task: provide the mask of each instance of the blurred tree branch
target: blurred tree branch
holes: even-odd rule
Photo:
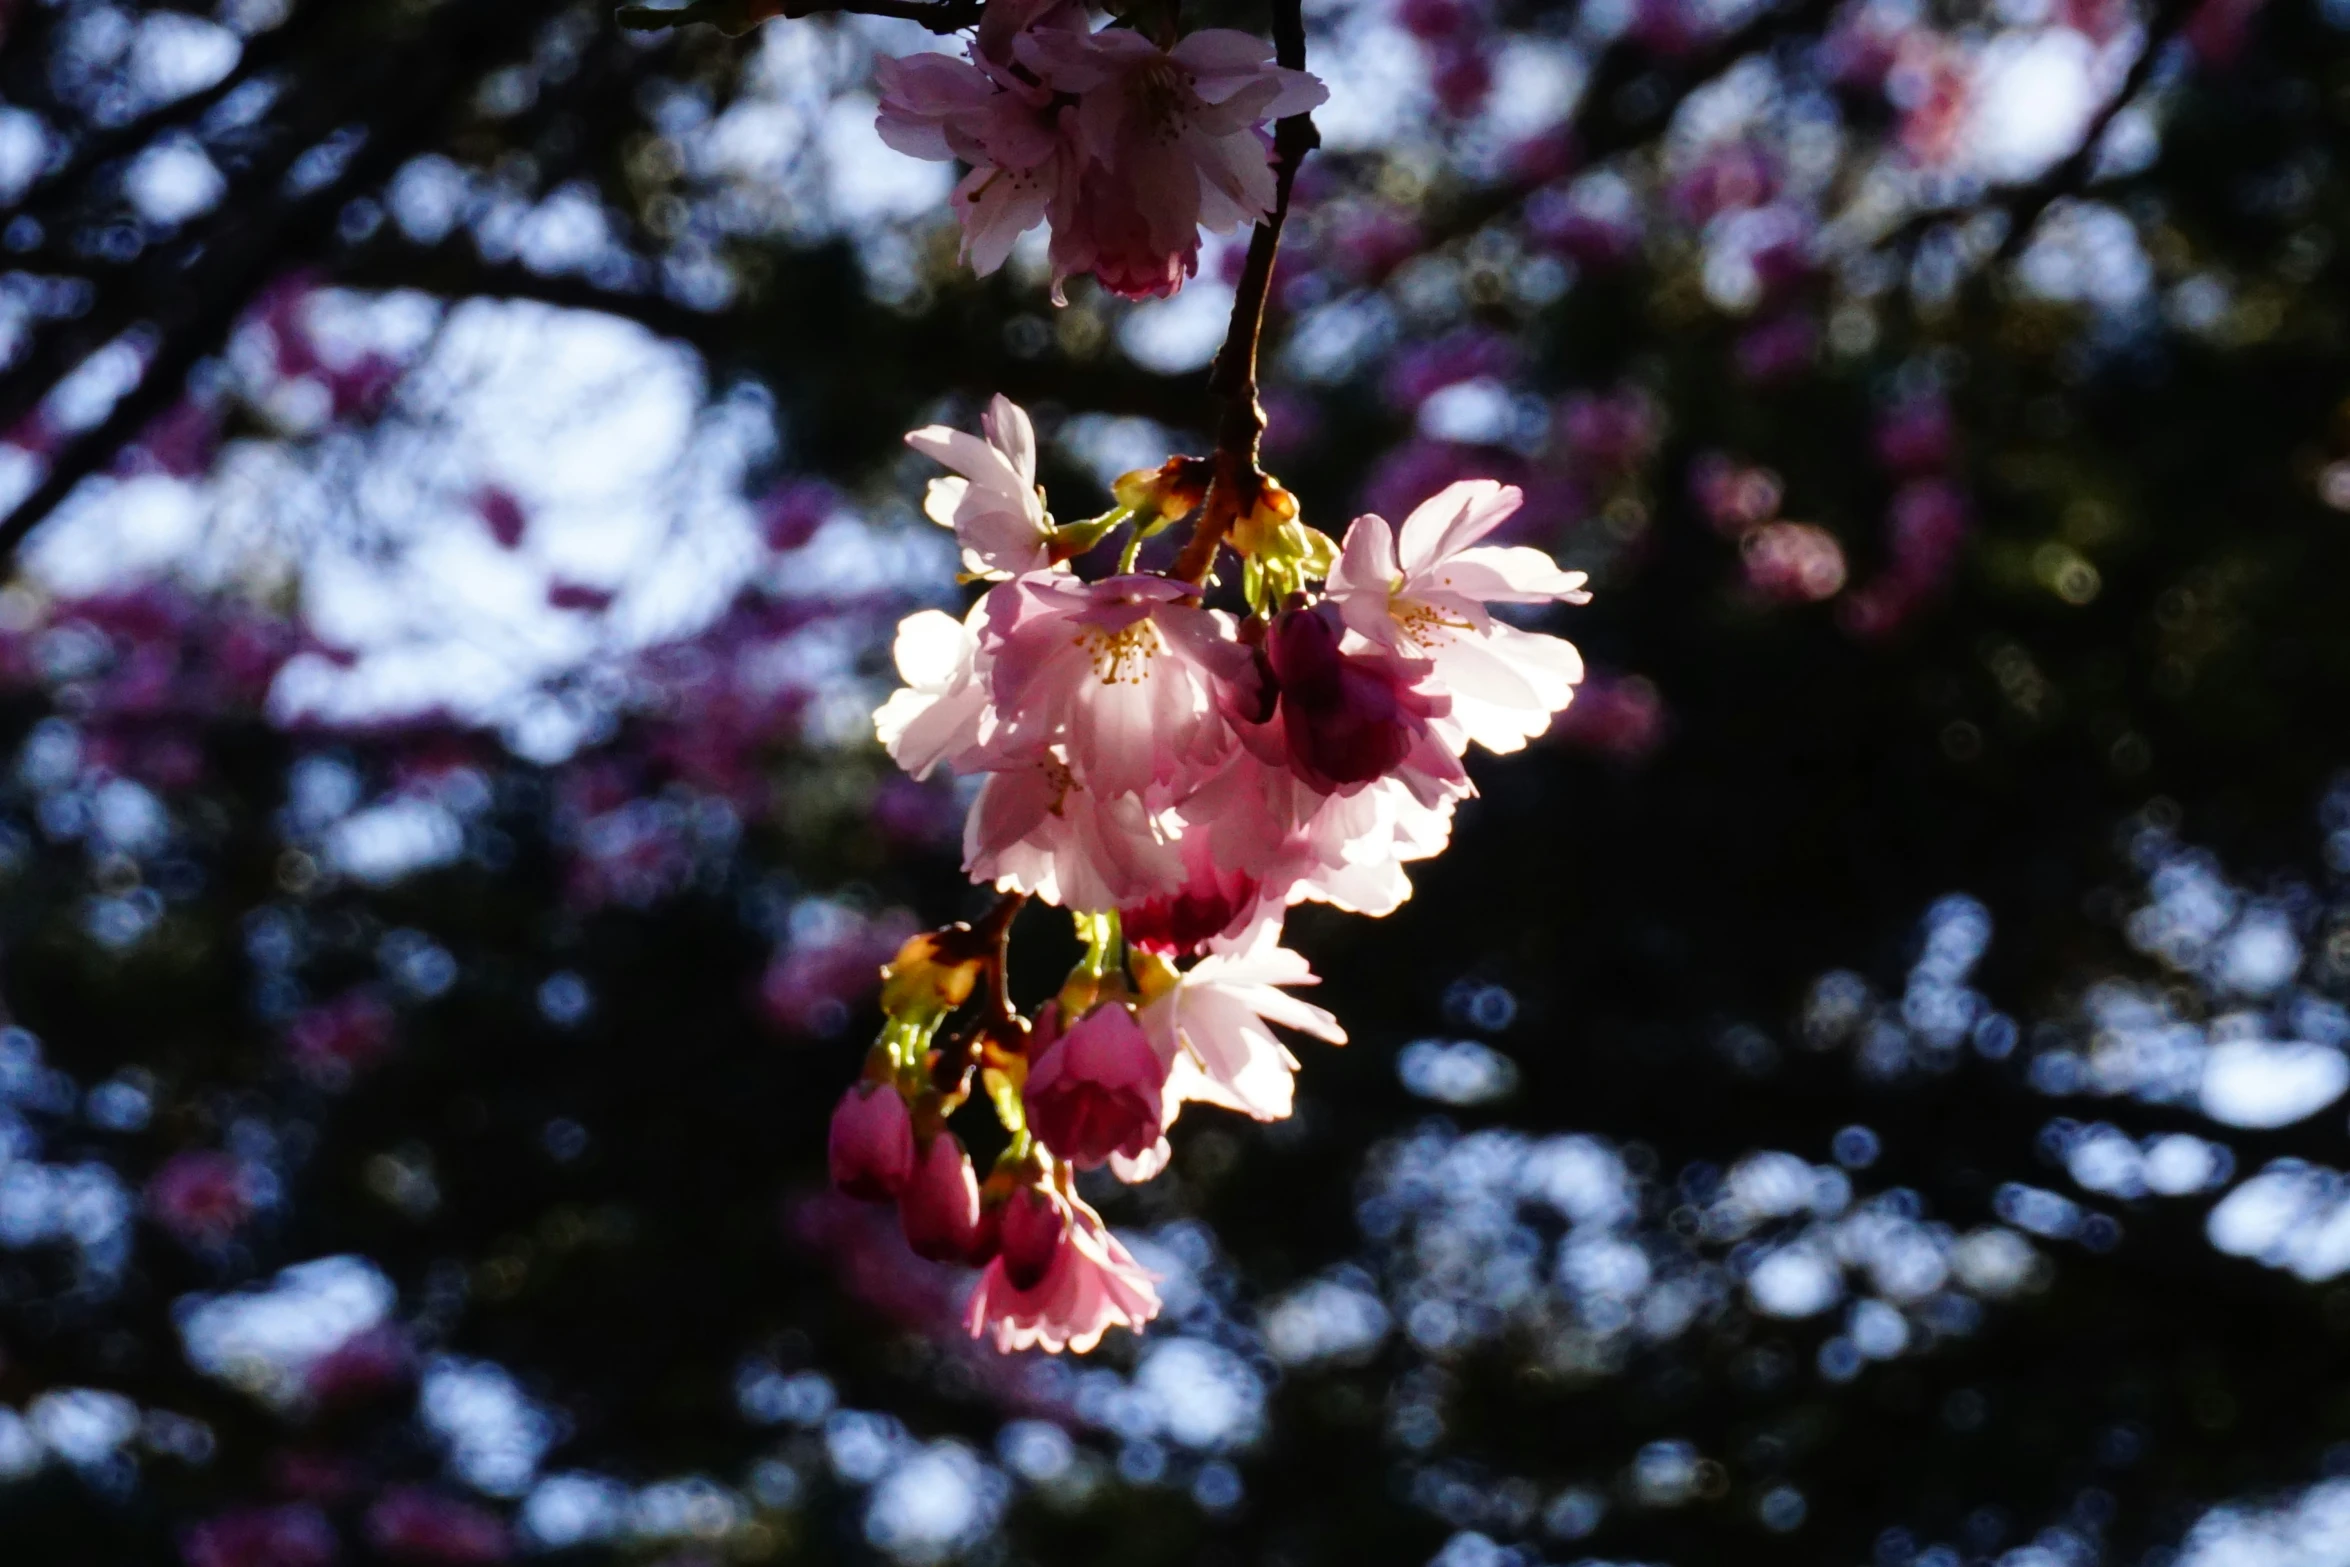
[[[1746,56],[1786,37],[1814,32],[1834,14],[1837,0],[1799,0],[1791,6],[1766,6],[1736,28],[1720,35],[1676,62],[1660,62],[1620,38],[1603,49],[1565,125],[1573,133],[1576,162],[1587,166],[1642,142],[1665,126],[1688,96]],[[1426,227],[1431,247],[1465,237],[1515,209],[1552,180],[1546,175],[1515,179],[1464,194]],[[1661,87],[1653,102],[1636,105],[1638,112],[1628,112],[1627,94],[1652,77]]]
[[[2186,0],[2161,0],[2148,20],[2146,41],[2116,90],[2093,112],[2073,150],[2033,180],[1989,192],[1978,205],[2004,213],[2008,224],[1990,261],[2001,264],[2016,259],[2025,249],[2040,220],[2055,202],[2081,193],[2092,181],[2104,140],[2115,121],[2142,94],[2194,9]],[[1966,216],[1965,208],[1934,208],[1914,213],[1873,243],[1877,246],[1907,246],[1936,227]]]
[[[100,420],[60,441],[40,482],[0,522],[0,555],[11,554],[40,522],[182,394],[188,373],[219,347],[255,292],[295,258],[314,254],[332,234],[345,198],[383,183],[409,157],[479,72],[467,63],[506,57],[525,44],[549,11],[509,0],[458,0],[432,14],[409,48],[377,47],[369,72],[316,72],[313,90],[267,157],[256,159],[221,204],[215,222],[114,287],[91,314],[97,341],[112,341],[141,324],[157,332],[157,345],[133,384]],[[341,127],[359,127],[360,143],[314,185],[290,190],[287,182],[299,164]],[[20,367],[0,383],[0,405],[31,407],[50,389],[37,362]],[[150,316],[144,307],[155,299],[166,303]],[[155,285],[132,291],[133,278]]]

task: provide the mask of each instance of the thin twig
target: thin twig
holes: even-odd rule
[[[1012,924],[1028,901],[1027,893],[1008,892],[1000,895],[997,904],[975,929],[975,933],[988,941],[989,949],[985,957],[987,985],[986,1004],[991,1021],[1006,1024],[1017,1023],[1018,1014],[1010,999],[1008,975],[1009,941]]]
[[[1215,471],[1197,523],[1169,575],[1199,585],[1211,574],[1222,539],[1244,510],[1254,505],[1264,476],[1259,466],[1260,441],[1267,421],[1258,397],[1259,346],[1280,242],[1298,169],[1306,154],[1320,144],[1310,112],[1283,118],[1275,127],[1275,202],[1269,215],[1254,228],[1224,343],[1209,375],[1210,392],[1223,402],[1214,457]],[[1273,31],[1277,64],[1292,71],[1305,69],[1306,49],[1301,0],[1274,0]]]

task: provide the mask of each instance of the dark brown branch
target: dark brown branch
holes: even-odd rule
[[[1016,918],[1029,900],[1025,893],[1003,893],[994,908],[976,929],[992,943],[987,960],[987,989],[986,1004],[990,1021],[1015,1028],[1018,1022],[1018,1013],[1010,998],[1008,971],[1010,931]]]
[[[1214,475],[1193,532],[1169,573],[1194,585],[1206,582],[1223,539],[1240,516],[1255,503],[1264,478],[1258,457],[1266,419],[1257,393],[1260,343],[1280,242],[1299,165],[1320,139],[1309,112],[1282,118],[1275,128],[1275,202],[1269,215],[1252,233],[1225,340],[1210,371],[1209,390],[1223,405],[1218,425]],[[1275,0],[1273,22],[1276,62],[1285,69],[1304,70],[1306,50],[1301,0]]]
[[[879,16],[916,22],[937,34],[949,34],[977,25],[982,9],[981,0],[694,0],[682,8],[660,8],[642,5],[623,6],[614,16],[620,28],[637,31],[659,31],[695,23],[706,23],[731,36],[744,33],[766,21],[779,17],[797,19],[826,12]]]

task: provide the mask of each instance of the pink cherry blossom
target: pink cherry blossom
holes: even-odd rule
[[[1155,808],[1134,795],[1106,799],[1077,779],[1060,748],[1050,748],[988,773],[965,822],[964,867],[973,880],[1005,891],[1026,893],[1077,912],[1106,912],[1171,891],[1183,881],[1183,866],[1176,840],[1182,823],[1162,804]]]
[[[1271,150],[1260,129],[1268,120],[1311,110],[1328,92],[1311,74],[1273,65],[1271,46],[1247,33],[1226,29],[1198,30],[1165,51],[1135,29],[1110,28],[1089,34],[1040,27],[1021,36],[1015,54],[1047,88],[1076,95],[1076,137],[1088,167],[1066,219],[1056,215],[1052,261],[1056,280],[1093,270],[1108,288],[1131,297],[1172,294],[1196,269],[1199,227],[1227,234],[1269,215],[1276,195]]]
[[[966,1310],[967,1325],[974,1338],[991,1332],[997,1350],[1007,1353],[1034,1347],[1050,1353],[1090,1351],[1111,1326],[1139,1329],[1158,1314],[1160,1302],[1149,1275],[1088,1207],[1056,1194],[1037,1190],[1015,1194],[1003,1215],[1004,1249],[983,1269]],[[1014,1239],[1032,1234],[1051,1243],[1038,1273],[1021,1269],[1020,1260],[1041,1247],[1014,1247]]]
[[[1097,1007],[1038,1053],[1031,1062],[1023,1096],[1029,1128],[1060,1158],[1081,1168],[1094,1168],[1115,1155],[1134,1161],[1150,1152],[1161,1136],[1162,1097],[1169,1069],[1126,1005],[1114,1002]]]
[[[878,130],[885,143],[904,154],[932,161],[962,160],[972,165],[949,199],[963,232],[963,256],[981,276],[1002,267],[1019,235],[1046,219],[1053,210],[1068,214],[1082,164],[1074,139],[1074,111],[1055,103],[1053,94],[982,54],[977,64],[937,53],[878,61],[876,72],[881,91]]]
[[[1171,298],[1197,270],[1199,240],[1197,225],[1184,226],[1156,201],[1158,189],[1135,182],[1117,169],[1089,162],[1080,175],[1065,219],[1055,223],[1049,252],[1055,303],[1065,302],[1062,287],[1067,277],[1091,274],[1109,291],[1127,299]]]
[[[975,767],[980,750],[994,728],[978,635],[985,600],[962,623],[938,610],[921,611],[900,621],[893,649],[894,662],[906,685],[892,694],[874,714],[876,732],[885,749],[913,778],[926,778],[941,762],[957,772]]]
[[[1434,666],[1434,683],[1452,698],[1452,712],[1437,725],[1454,737],[1456,752],[1471,740],[1498,754],[1515,751],[1548,727],[1552,714],[1566,707],[1583,672],[1579,653],[1563,639],[1522,630],[1492,617],[1489,603],[1587,602],[1584,573],[1562,571],[1542,550],[1482,545],[1478,542],[1518,509],[1521,492],[1485,479],[1452,484],[1411,512],[1399,533],[1377,515],[1358,517],[1349,529],[1327,589],[1352,630],[1373,643]]]
[[[1279,687],[1278,713],[1288,762],[1303,781],[1324,794],[1352,793],[1403,766],[1412,757],[1439,777],[1461,778],[1459,765],[1430,732],[1429,720],[1450,712],[1449,698],[1418,688],[1431,669],[1380,650],[1346,651],[1341,648],[1343,629],[1335,605],[1290,609],[1276,618],[1265,648]]]
[[[981,417],[985,440],[945,426],[929,426],[906,435],[906,445],[956,471],[954,475],[931,480],[925,500],[926,515],[956,533],[967,572],[980,577],[1004,577],[1051,567],[1051,522],[1036,483],[1036,446],[1033,428],[1025,410],[998,394]]]
[[[1236,916],[1209,945],[1221,950],[1248,946],[1290,905],[1311,900],[1374,918],[1392,913],[1412,892],[1403,864],[1439,854],[1448,840],[1454,804],[1475,792],[1464,776],[1447,785],[1410,770],[1348,795],[1325,794],[1312,788],[1285,763],[1244,750],[1221,774],[1185,801],[1186,834],[1202,837],[1215,864],[1226,874],[1250,878],[1258,889],[1258,902]]]
[[[981,58],[1000,65],[1012,64],[1018,38],[1032,28],[1055,28],[1082,32],[1091,24],[1083,0],[987,0],[976,32],[975,51]]]
[[[979,1221],[979,1189],[971,1159],[952,1132],[942,1130],[917,1152],[911,1178],[898,1195],[900,1221],[907,1243],[918,1255],[937,1261],[962,1261],[970,1255],[977,1236]]]
[[[1296,1061],[1269,1025],[1278,1024],[1342,1046],[1345,1033],[1331,1013],[1283,993],[1285,987],[1318,983],[1303,957],[1268,940],[1249,951],[1208,956],[1178,977],[1173,987],[1143,1007],[1139,1020],[1155,1051],[1169,1063],[1163,1119],[1171,1123],[1183,1101],[1219,1105],[1262,1120],[1278,1120],[1291,1114]]]
[[[1186,829],[1178,846],[1184,871],[1183,881],[1170,891],[1127,904],[1120,911],[1122,932],[1130,947],[1170,957],[1195,955],[1217,940],[1256,924],[1266,901],[1261,881],[1244,871],[1217,864],[1210,831]],[[1271,908],[1276,918],[1282,906],[1276,899]]]
[[[1253,660],[1235,639],[1231,616],[1197,607],[1188,585],[1153,575],[1124,575],[1089,584],[1063,573],[1032,573],[990,590],[982,643],[995,707],[1005,726],[996,748],[1011,756],[1058,744],[1073,775],[1101,796],[1140,795],[1155,788],[1180,794],[1227,758],[1233,737],[1225,713],[1232,683],[1253,677]]]
[[[904,1189],[914,1173],[915,1151],[910,1114],[905,1100],[892,1086],[865,1081],[852,1085],[837,1106],[828,1131],[829,1172],[836,1187],[847,1195],[870,1201],[886,1200]]]

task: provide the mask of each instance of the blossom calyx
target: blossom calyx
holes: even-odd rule
[[[1236,519],[1227,535],[1227,541],[1243,559],[1243,593],[1252,608],[1262,613],[1328,576],[1340,554],[1335,540],[1300,520],[1298,498],[1272,478],[1260,478],[1250,507]]]
[[[1157,523],[1171,522],[1188,514],[1203,502],[1212,472],[1212,464],[1206,459],[1176,456],[1155,469],[1139,469],[1128,472],[1112,482],[1112,493],[1119,505],[1135,515],[1147,514]]]
[[[966,925],[916,935],[903,944],[894,958],[882,968],[881,1008],[893,1019],[944,1016],[967,1002],[985,962],[981,953],[964,953],[955,937],[971,935]]]

